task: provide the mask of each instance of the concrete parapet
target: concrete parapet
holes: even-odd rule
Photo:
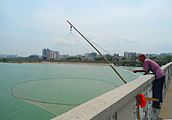
[[[144,93],[147,97],[151,97],[152,95],[151,86],[152,88],[152,82],[155,78],[154,75],[147,75],[140,77],[140,78],[126,84],[106,93],[91,100],[67,112],[59,116],[52,119],[53,120],[136,120],[136,105],[135,97],[137,94]],[[145,119],[145,116],[148,120],[151,119],[154,117],[152,110],[151,104],[148,104],[145,108],[141,110],[141,119]],[[166,73],[167,80],[171,77],[172,69],[172,63],[170,63],[162,67],[166,72],[167,74]]]

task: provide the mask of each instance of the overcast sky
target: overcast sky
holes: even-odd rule
[[[15,54],[23,56],[27,56],[32,54],[36,54],[41,55],[42,49],[45,48],[49,48],[54,50],[58,50],[62,53],[71,46],[75,47],[75,44],[72,44],[72,42],[65,39],[73,39],[69,33],[69,26],[66,20],[68,20],[74,24],[86,37],[93,41],[112,54],[114,53],[118,53],[121,55],[126,51],[134,52],[147,53],[157,53],[172,52],[172,0],[0,0],[0,54]],[[79,36],[73,29],[73,33],[79,41],[84,41]],[[74,50],[77,53],[78,48],[76,46],[76,51]],[[65,38],[66,34],[69,36]],[[63,52],[61,51],[63,47]],[[82,45],[85,43],[81,43]]]

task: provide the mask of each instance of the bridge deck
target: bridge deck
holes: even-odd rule
[[[162,105],[162,107],[160,111],[159,118],[164,119],[172,119],[172,82],[169,83],[169,89],[168,87],[167,93],[165,97],[164,101]]]

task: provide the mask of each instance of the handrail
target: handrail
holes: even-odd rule
[[[171,67],[172,63],[172,62],[168,63],[160,68],[164,69],[165,72],[169,67],[170,65]]]

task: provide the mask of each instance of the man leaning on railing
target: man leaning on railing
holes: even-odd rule
[[[152,97],[154,98],[158,98],[159,101],[153,101],[152,107],[155,108],[160,109],[160,104],[162,101],[162,92],[163,86],[165,79],[165,73],[163,69],[154,61],[150,59],[147,59],[144,54],[142,54],[138,56],[138,59],[139,61],[144,63],[143,66],[143,70],[135,70],[133,71],[134,73],[139,72],[145,72],[143,73],[148,74],[149,71],[152,71],[155,76],[155,80],[152,83],[152,90],[153,92],[152,95],[153,93]]]

